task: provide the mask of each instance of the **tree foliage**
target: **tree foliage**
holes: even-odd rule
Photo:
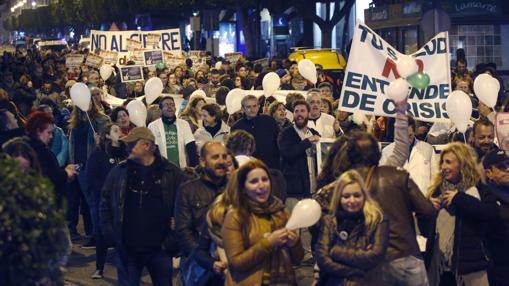
[[[51,183],[46,179],[32,171],[25,174],[14,159],[2,157],[0,161],[0,207],[0,285],[37,285],[43,283],[42,285],[62,285],[64,280],[57,260],[63,255],[65,250],[62,241],[62,232],[65,227],[64,215],[63,210],[56,208],[55,197]]]

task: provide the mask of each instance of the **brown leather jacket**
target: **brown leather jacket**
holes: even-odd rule
[[[250,228],[248,234],[249,241],[244,241],[242,233],[242,227],[246,223],[239,220],[238,211],[234,210],[229,211],[225,218],[222,229],[223,242],[229,265],[226,277],[225,285],[244,285],[248,286],[261,285],[263,276],[264,269],[271,253],[275,250],[264,236],[260,228],[259,218],[253,214],[251,216]],[[304,255],[304,251],[300,241],[292,248],[283,249],[283,251],[287,251],[289,255],[284,256],[280,259],[280,263],[286,263],[289,269],[294,265],[298,264]],[[280,229],[285,225],[289,217],[289,212],[285,209],[274,214],[275,225],[274,229]]]
[[[386,260],[391,261],[395,259],[412,255],[417,257],[421,256],[419,248],[416,239],[416,235],[415,226],[412,214],[415,212],[418,218],[433,215],[435,211],[430,201],[424,197],[418,187],[409,176],[409,173],[401,168],[386,166],[379,166],[374,169],[370,183],[368,184],[371,196],[380,206],[384,214],[384,218],[388,219],[390,223],[390,237],[388,250],[386,256]],[[314,197],[322,207],[325,214],[328,209],[330,200],[334,189],[334,183],[326,186],[316,193]],[[366,179],[369,169],[367,168],[362,168],[357,171]]]
[[[373,278],[375,273],[374,269],[377,267],[384,258],[387,249],[389,236],[389,226],[387,220],[382,221],[376,228],[367,234],[362,223],[354,227],[347,237],[339,230],[337,220],[334,215],[328,215],[322,218],[322,227],[316,247],[316,258],[320,271],[320,276],[319,285],[376,285]]]

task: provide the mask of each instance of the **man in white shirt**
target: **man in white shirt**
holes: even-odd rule
[[[408,123],[408,130],[410,154],[405,163],[403,168],[409,172],[411,178],[417,185],[423,194],[426,196],[431,180],[438,170],[438,157],[435,153],[433,146],[423,141],[416,139],[414,135],[416,126],[414,118],[409,118]],[[394,142],[383,149],[379,165],[384,165],[387,159],[392,153],[395,146]]]
[[[155,141],[162,156],[179,167],[182,168],[189,166],[197,166],[198,160],[195,139],[188,123],[181,119],[177,119],[175,114],[176,110],[174,99],[169,96],[165,96],[160,101],[159,106],[162,112],[162,117],[149,124],[148,128],[151,130],[155,137]]]
[[[335,124],[336,120],[335,120],[334,116],[321,112],[321,106],[322,104],[321,99],[320,90],[316,89],[311,89],[307,95],[307,101],[311,107],[309,115],[308,127],[312,128],[318,132],[322,138],[336,138],[336,132],[335,128],[339,129],[339,124]]]

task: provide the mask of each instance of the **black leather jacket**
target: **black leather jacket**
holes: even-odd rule
[[[102,191],[102,196],[100,204],[100,223],[103,234],[108,241],[113,241],[117,247],[122,247],[122,225],[124,218],[124,209],[126,195],[128,162],[124,161],[111,170],[104,184]],[[173,234],[170,225],[170,220],[173,215],[173,208],[175,199],[175,195],[184,177],[180,169],[163,158],[157,155],[161,161],[162,174],[160,182],[166,215],[168,218],[168,235]]]
[[[198,245],[199,236],[205,222],[205,217],[208,210],[218,195],[222,193],[226,184],[226,180],[218,184],[215,184],[207,180],[202,177],[193,179],[185,183],[179,188],[175,204],[175,212],[176,232],[179,236],[179,242],[181,250],[184,256],[188,256]]]

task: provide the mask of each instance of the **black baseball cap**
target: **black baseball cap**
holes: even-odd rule
[[[491,167],[492,166],[501,164],[505,163],[509,163],[509,155],[508,157],[504,150],[493,150],[486,154],[483,160],[483,165],[484,169],[490,169]]]

